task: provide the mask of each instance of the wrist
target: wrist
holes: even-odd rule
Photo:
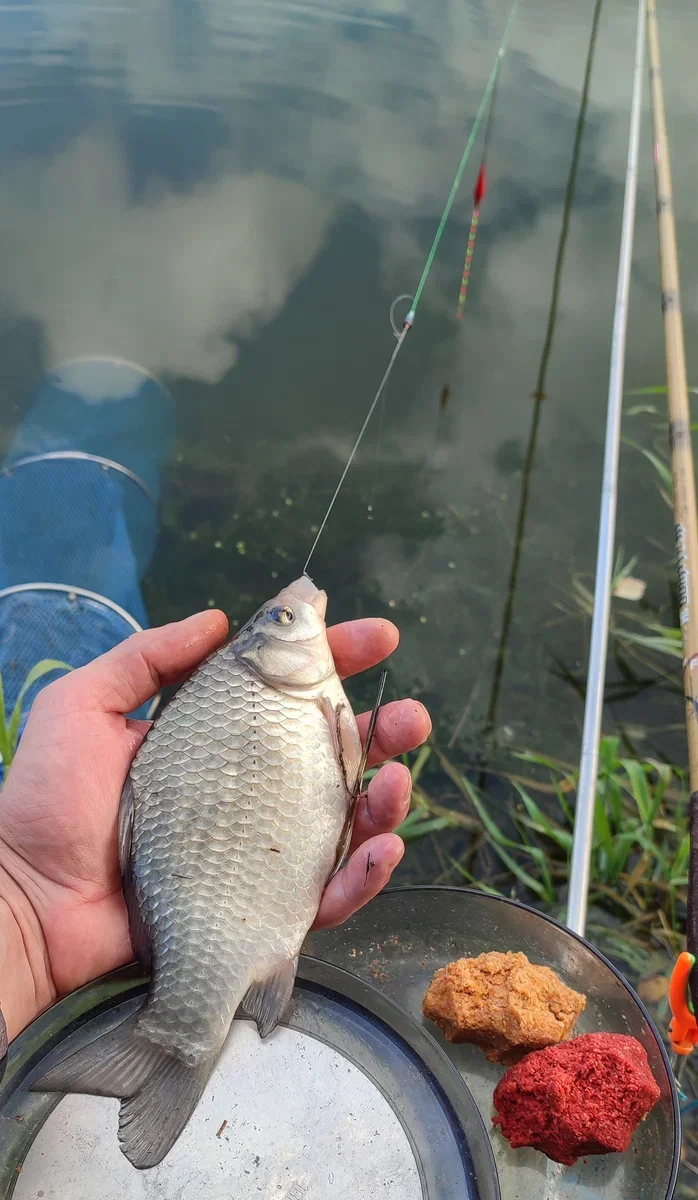
[[[56,1000],[56,991],[51,974],[50,963],[41,924],[33,907],[26,894],[0,862],[0,1006],[7,1028],[7,1036],[10,1041],[41,1012]]]

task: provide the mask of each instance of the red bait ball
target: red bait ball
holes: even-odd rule
[[[660,1097],[660,1090],[650,1070],[645,1050],[637,1040],[625,1035],[597,1033],[579,1036],[561,1044],[531,1053],[505,1073],[494,1092],[494,1104],[498,1115],[493,1119],[513,1148],[530,1147],[540,1150],[553,1161],[572,1166],[580,1156],[627,1151],[635,1130]]]

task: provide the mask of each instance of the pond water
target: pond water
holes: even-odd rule
[[[394,345],[388,314],[394,296],[413,292],[494,59],[509,8],[507,0],[248,0],[154,0],[133,4],[55,2],[0,5],[0,419],[5,440],[25,411],[42,370],[78,355],[110,355],[133,360],[166,381],[176,406],[175,444],[162,486],[163,531],[144,592],[153,624],[215,603],[240,621],[302,567],[341,468]],[[591,586],[596,542],[603,431],[634,56],[636,5],[626,0],[601,6],[585,115],[578,121],[596,0],[521,0],[503,65],[488,153],[488,178],[464,322],[455,313],[479,153],[477,143],[411,333],[313,561],[313,578],[328,590],[333,619],[373,613],[394,618],[403,632],[389,687],[418,694],[431,707],[438,739],[462,763],[498,762],[508,746],[531,746],[574,762],[578,752],[588,623],[575,600],[574,579]],[[698,384],[698,243],[695,205],[698,8],[689,0],[662,5],[661,30],[673,164],[690,378]],[[645,602],[671,620],[671,518],[648,460],[623,448],[618,541],[648,586]],[[664,382],[649,114],[645,109],[626,379],[628,389]],[[629,681],[614,665],[606,726],[622,723],[642,751],[684,758],[680,691]],[[510,625],[502,639],[527,447],[536,408],[539,419]],[[626,417],[627,436],[650,446],[663,411]],[[434,861],[415,848],[403,870],[414,879],[434,876]],[[577,126],[581,129],[571,206],[566,204]],[[373,676],[352,693],[370,704]],[[558,261],[557,317],[549,320]]]

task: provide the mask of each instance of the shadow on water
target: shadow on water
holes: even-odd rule
[[[553,276],[553,283],[545,337],[533,397],[533,411],[521,478],[521,494],[514,536],[514,545],[504,607],[490,696],[483,731],[484,747],[494,731],[515,602],[521,556],[523,549],[532,475],[540,425],[541,407],[546,398],[546,382],[558,313],[560,289],[586,116],[596,43],[603,0],[596,0],[593,15],[578,117],[563,209],[562,220]],[[480,787],[486,786],[486,763],[480,767]]]
[[[161,621],[215,601],[237,620],[303,559],[392,346],[387,314],[393,297],[414,287],[488,76],[506,14],[495,0],[463,3],[286,6],[282,0],[230,7],[214,0],[159,0],[145,10],[28,6],[0,12],[3,120],[0,136],[0,435],[7,444],[45,367],[75,356],[104,353],[135,361],[165,380],[176,406],[176,439],[163,494],[163,534],[146,586],[151,621]],[[403,638],[390,678],[430,703],[438,736],[463,762],[495,768],[512,745],[545,745],[573,760],[578,745],[581,704],[569,681],[583,678],[587,617],[569,612],[570,581],[592,569],[631,67],[632,13],[604,8],[599,0],[522,3],[498,84],[496,117],[488,131],[488,185],[464,322],[453,320],[481,138],[442,243],[419,318],[313,563],[337,617],[371,611],[398,620]],[[647,474],[635,456],[624,463],[621,532],[631,554],[641,554],[649,604],[660,610],[666,603],[666,522]],[[628,369],[638,383],[662,377],[661,331],[656,318],[650,166],[640,180],[637,257]],[[628,679],[613,680],[612,715],[635,732],[667,725],[663,696]],[[695,157],[686,122],[691,105],[678,82],[670,99],[681,125],[681,165]],[[667,56],[681,57],[689,9],[667,27]],[[657,734],[657,751],[672,756],[679,739]],[[678,217],[690,253],[692,217]]]

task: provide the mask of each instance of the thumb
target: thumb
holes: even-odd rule
[[[41,695],[42,706],[58,706],[62,712],[73,711],[131,712],[150,699],[163,687],[178,682],[195,668],[224,641],[228,631],[227,617],[220,611],[205,611],[181,621],[134,634],[105,654],[48,686]]]

